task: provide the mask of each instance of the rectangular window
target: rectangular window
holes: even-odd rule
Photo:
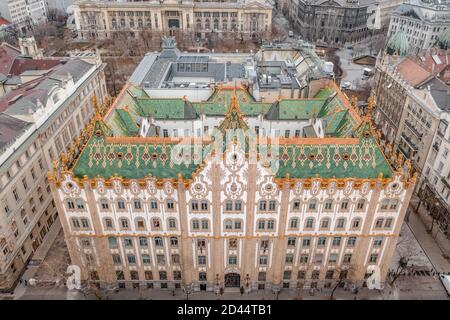
[[[358,238],[354,237],[349,237],[347,241],[347,246],[351,246],[351,247],[355,246],[356,240]]]
[[[204,266],[202,265],[206,265],[206,256],[205,256],[201,255],[203,256],[198,256],[198,264]]]
[[[228,263],[231,265],[236,265],[237,263],[237,256],[235,255],[230,255],[228,259]]]
[[[259,264],[262,265],[267,265],[268,261],[268,256],[266,255],[261,255],[259,259]]]

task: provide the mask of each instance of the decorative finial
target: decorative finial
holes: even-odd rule
[[[371,95],[368,100],[367,112],[367,116],[370,117],[372,116],[372,111],[375,104],[375,99],[373,95]]]

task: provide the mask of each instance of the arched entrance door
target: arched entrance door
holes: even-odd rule
[[[230,273],[225,275],[225,287],[240,287],[240,275],[236,273]]]

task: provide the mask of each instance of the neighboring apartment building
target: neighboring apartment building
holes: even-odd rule
[[[74,2],[74,0],[45,0],[47,5],[48,9],[55,9],[63,12],[67,12],[67,10]]]
[[[219,291],[223,287],[243,287],[247,290],[321,287],[336,284],[340,277],[360,286],[379,266],[383,282],[389,269],[403,220],[415,183],[410,164],[385,160],[399,158],[393,153],[385,155],[369,116],[361,116],[332,80],[327,79],[319,86],[309,88],[309,96],[315,99],[282,98],[270,103],[259,102],[242,86],[211,85],[208,99],[195,102],[184,96],[168,98],[149,96],[143,88],[128,84],[108,111],[98,115],[75,142],[81,152],[69,156],[49,178],[73,264],[80,266],[82,280],[90,280],[104,286],[163,288]],[[201,69],[205,62],[199,58],[181,61]],[[173,88],[160,88],[160,91],[173,92]]]
[[[158,32],[168,35],[178,31],[192,35],[198,38],[203,38],[209,34],[228,35],[242,38],[255,37],[261,32],[271,32],[272,14],[272,5],[263,0],[243,0],[209,1],[187,0],[175,1],[167,0],[159,1],[153,0],[131,1],[100,1],[82,0],[75,3],[74,12],[76,27],[80,39],[99,39],[112,38],[119,33],[124,33],[128,36],[134,37],[144,30]]]
[[[377,60],[374,82],[373,93],[377,102],[375,121],[381,130],[383,139],[392,144],[394,149],[398,149],[404,156],[412,161],[415,170],[422,173],[439,125],[443,113],[447,112],[447,101],[441,97],[448,94],[448,74],[450,54],[438,48],[423,53],[419,56],[405,56],[409,49],[405,32],[400,32],[392,37],[389,41],[385,52],[380,54]]]
[[[33,25],[39,24],[47,21],[47,9],[45,0],[2,0],[0,3],[0,15],[10,21],[17,26],[17,28],[23,35],[26,31],[31,29]]]
[[[394,7],[402,2],[401,0],[384,0],[380,1],[374,0],[366,0],[362,1],[350,0],[337,0],[333,1],[323,0],[288,0],[286,3],[289,9],[288,17],[302,37],[306,40],[316,42],[323,42],[331,44],[342,44],[359,41],[378,31],[368,27],[368,23],[373,22],[375,9],[379,7],[379,28],[383,28],[386,24],[386,20],[389,16],[390,12]]]
[[[406,33],[409,45],[412,52],[416,53],[423,49],[428,49],[434,47],[439,40],[449,28],[450,22],[450,4],[440,0],[412,0],[399,6],[393,10],[390,21],[388,33],[389,37],[401,31]]]
[[[107,94],[104,76],[104,65],[99,57],[92,53],[84,53],[75,57],[52,59],[51,65],[49,59],[15,59],[13,67],[21,71],[19,78],[33,77],[0,98],[0,204],[0,291],[7,291],[12,289],[25,266],[44,242],[49,240],[48,234],[54,233],[54,228],[60,228],[58,213],[52,198],[47,176],[49,171],[53,170],[53,161],[58,161],[60,155],[71,150],[71,141],[78,136],[93,114],[92,97],[96,96],[100,102]]]
[[[450,230],[450,140],[450,87],[445,85],[440,81],[436,79],[430,85],[430,89],[435,101],[439,103],[440,111],[438,117],[439,121],[438,126],[433,139],[421,180],[419,185],[422,189],[426,187],[436,194],[442,207],[439,210],[439,215],[436,217],[442,230],[449,232]]]

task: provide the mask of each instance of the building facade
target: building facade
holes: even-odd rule
[[[375,122],[381,130],[383,139],[392,144],[394,149],[398,149],[404,156],[412,161],[414,169],[422,174],[440,123],[442,115],[448,112],[448,102],[445,96],[450,92],[446,81],[446,71],[449,65],[449,54],[445,51],[435,48],[429,52],[425,52],[420,55],[405,55],[410,51],[406,33],[401,32],[390,38],[386,50],[378,56],[375,71],[373,93],[377,103],[375,115]]]
[[[17,26],[17,28],[23,35],[26,31],[31,29],[33,25],[46,22],[47,20],[47,8],[45,0],[5,0],[0,2],[0,15],[4,17],[10,21]]]
[[[99,57],[92,54],[86,54],[59,61],[39,76],[34,75],[34,79],[7,93],[0,100],[0,124],[2,131],[0,138],[0,204],[0,291],[8,291],[13,289],[27,264],[41,248],[43,243],[49,241],[49,234],[55,235],[60,231],[60,226],[57,209],[53,200],[47,175],[52,169],[52,161],[56,160],[60,154],[71,147],[71,141],[79,135],[84,126],[89,120],[93,112],[91,98],[95,96],[102,100],[106,95],[106,88],[103,70],[104,66]],[[28,60],[28,66],[32,71],[46,62],[39,60]]]
[[[244,87],[215,86],[206,102],[191,102],[185,98],[151,98],[140,87],[126,86],[111,108],[103,113],[99,112],[70,152],[63,155],[55,171],[49,176],[73,264],[81,267],[81,278],[105,286],[163,288],[182,288],[220,292],[220,288],[243,287],[247,290],[316,287],[329,286],[340,278],[358,285],[375,272],[382,282],[386,278],[408,203],[415,183],[410,164],[382,145],[368,115],[361,116],[332,80],[310,95],[316,99],[281,99],[273,103],[257,103]]]
[[[416,53],[423,49],[428,49],[434,47],[439,40],[439,37],[449,28],[450,22],[450,4],[440,1],[411,0],[399,6],[392,11],[389,25],[388,36],[389,37],[401,31],[406,33],[410,49]]]
[[[318,0],[313,1],[299,0],[290,0],[285,2],[288,9],[288,17],[302,37],[308,41],[340,45],[353,42],[359,41],[371,35],[379,29],[386,25],[386,17],[389,17],[390,11],[401,1],[377,1],[373,0],[361,1],[337,0],[338,1]],[[375,17],[380,20],[374,23],[376,9],[380,11]],[[375,29],[369,26],[373,25]]]
[[[229,34],[236,38],[236,34],[242,38],[255,37],[258,33],[271,31],[272,11],[272,6],[266,2],[258,0],[251,1],[239,0],[232,0],[221,2],[199,1],[193,0],[174,1],[170,0],[160,1],[141,1],[79,1],[74,4],[75,23],[79,38],[84,39],[104,39],[111,38],[120,33],[134,37],[144,30],[170,35],[178,31],[194,35],[198,38],[203,38],[207,35],[213,33],[220,35]]]

